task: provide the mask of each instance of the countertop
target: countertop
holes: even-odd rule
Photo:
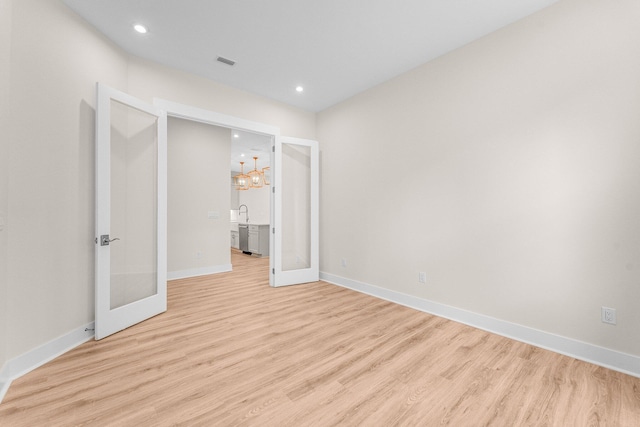
[[[259,223],[250,223],[252,222],[247,223],[231,222],[230,229],[232,231],[238,231],[239,224],[240,225],[249,225],[264,226],[268,226],[271,224]]]

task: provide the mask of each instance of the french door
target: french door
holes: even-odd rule
[[[275,140],[274,161],[274,191],[272,195],[272,222],[274,243],[271,284],[275,287],[319,281],[319,150],[317,141],[277,136]]]
[[[166,158],[166,113],[159,108],[145,103],[127,94],[98,83],[97,88],[96,129],[96,205],[95,338],[100,339],[165,311],[167,306],[166,289]]]

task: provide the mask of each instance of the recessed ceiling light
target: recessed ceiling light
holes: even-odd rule
[[[239,134],[234,134],[234,136],[233,134],[234,138],[239,138]]]
[[[245,157],[245,154],[243,153],[241,153],[241,157]]]
[[[136,24],[135,26],[134,24],[134,29],[139,33],[144,34],[148,31],[146,27],[140,24]]]
[[[296,89],[297,92],[299,93],[303,92],[304,88],[301,86],[297,86]]]

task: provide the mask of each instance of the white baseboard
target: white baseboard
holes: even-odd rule
[[[94,322],[71,331],[68,333],[12,359],[6,362],[0,372],[0,401],[1,403],[12,381],[65,353],[83,343],[88,341],[94,337]]]
[[[1,404],[3,399],[6,394],[11,383],[11,381],[7,379],[1,378],[0,379],[0,404]]]
[[[333,284],[360,292],[421,311],[445,318],[503,336],[578,359],[640,378],[640,357],[624,353],[587,343],[494,318],[398,292],[327,273],[321,272],[320,279]]]
[[[232,264],[225,264],[223,265],[219,265],[199,268],[176,271],[168,272],[167,275],[167,280],[173,280],[194,277],[232,271]]]

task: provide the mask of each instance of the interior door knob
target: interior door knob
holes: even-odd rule
[[[111,237],[107,234],[108,235],[101,235],[100,238],[100,245],[103,246],[107,246],[112,242],[117,240],[121,240],[119,238],[115,238],[111,239],[108,237]]]

